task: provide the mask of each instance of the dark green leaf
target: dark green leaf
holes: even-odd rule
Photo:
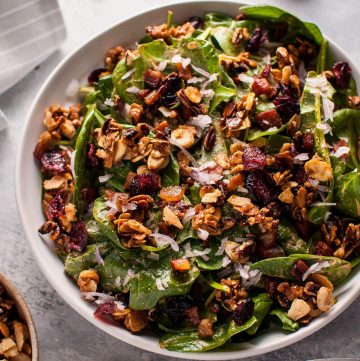
[[[170,152],[169,163],[160,173],[161,173],[161,183],[162,187],[175,186],[179,185],[180,181],[180,175],[179,166],[177,161],[176,158],[172,152]]]
[[[283,145],[283,144],[288,143],[292,143],[292,139],[286,136],[281,135],[277,134],[273,134],[275,135],[270,135],[267,140],[265,147],[265,151],[267,154],[271,154],[273,155],[278,153]]]
[[[300,328],[299,323],[290,319],[287,315],[287,312],[282,309],[274,309],[269,312],[269,315],[274,316],[275,320],[274,321],[275,323],[280,325],[283,330],[287,331],[294,332]]]
[[[279,223],[278,232],[278,239],[287,254],[298,254],[309,253],[309,245],[299,236],[294,227],[284,220]]]
[[[285,130],[287,126],[287,122],[286,124],[284,124],[279,128],[271,130],[271,128],[268,130],[263,131],[261,130],[250,129],[248,133],[247,139],[248,141],[252,141],[262,137],[267,136],[273,135],[281,132]]]

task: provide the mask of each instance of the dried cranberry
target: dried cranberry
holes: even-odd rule
[[[184,320],[186,317],[185,311],[193,306],[193,302],[191,298],[189,296],[185,295],[180,295],[182,296],[173,297],[169,298],[166,303],[168,318],[175,324],[177,324]]]
[[[66,170],[66,161],[64,156],[62,152],[58,151],[46,151],[41,157],[41,162],[43,169],[44,172],[53,175],[57,175],[65,172]]]
[[[267,38],[267,34],[264,30],[260,28],[256,28],[253,32],[249,41],[247,45],[246,46],[246,50],[250,52],[257,52],[260,48]]]
[[[330,246],[324,242],[322,241],[318,241],[315,245],[315,253],[316,255],[327,256],[333,256],[333,252]]]
[[[248,175],[246,179],[246,186],[259,202],[265,205],[271,202],[276,200],[278,191],[275,189],[273,184],[271,184],[269,179],[267,178],[266,173],[260,171],[256,171]]]
[[[271,66],[270,64],[266,64],[266,65],[263,70],[261,74],[262,79],[263,78],[267,78],[270,75],[271,71]]]
[[[144,81],[145,85],[151,89],[156,89],[160,84],[162,76],[161,72],[155,70],[149,69],[147,69],[144,74]]]
[[[293,277],[300,281],[302,281],[302,278],[304,274],[307,270],[309,268],[306,263],[301,260],[298,260],[291,268],[290,272]]]
[[[301,138],[301,142],[300,146],[302,151],[307,152],[312,152],[314,147],[314,134],[311,132],[307,132],[303,134]]]
[[[268,216],[275,218],[273,219],[278,219],[286,210],[286,206],[282,203],[273,202],[269,204],[268,203],[267,207],[269,211]]]
[[[244,150],[243,159],[244,168],[246,171],[263,170],[266,165],[266,157],[264,153],[258,148],[254,146],[249,146]]]
[[[171,76],[165,80],[163,85],[160,87],[159,91],[161,95],[160,102],[163,105],[167,107],[171,107],[178,103],[178,100],[177,91],[181,89],[182,85],[182,79],[179,77],[175,76]]]
[[[286,95],[282,95],[284,96],[279,96],[274,99],[273,104],[275,105],[278,112],[283,119],[288,120],[295,114],[299,114],[300,113],[300,109],[299,102],[290,96]]]
[[[98,68],[94,70],[93,70],[88,77],[88,82],[91,86],[92,85],[97,82],[98,82],[100,74],[107,71],[107,69],[103,68]]]
[[[246,321],[250,319],[254,312],[254,309],[255,305],[253,300],[249,299],[245,299],[245,300],[238,304],[236,308],[233,313],[233,319],[236,325],[240,326],[244,324]]]
[[[278,235],[277,228],[276,230],[272,232],[270,231],[260,234],[258,238],[258,244],[262,246],[263,248],[268,249],[274,247],[276,244]]]
[[[272,93],[273,92],[273,88],[269,83],[267,79],[263,77],[255,77],[252,86],[252,90],[257,96],[262,95],[268,95]]]
[[[301,167],[295,167],[293,171],[293,179],[296,183],[300,184],[304,184],[307,179],[307,176],[303,166],[299,166]]]
[[[132,180],[130,187],[130,191],[132,195],[136,195],[143,194],[151,195],[155,193],[159,188],[160,186],[160,182],[159,177],[150,173],[146,173],[144,174],[136,175]]]
[[[188,18],[188,22],[196,29],[201,29],[203,26],[203,22],[201,18],[196,16],[195,16]]]
[[[64,214],[65,206],[62,192],[58,192],[48,206],[47,213],[48,218],[51,220],[57,219],[60,215]]]
[[[267,276],[264,275],[263,277],[266,291],[273,300],[276,296],[278,292],[277,291],[277,287],[278,283],[277,280],[271,277]]]
[[[97,306],[93,316],[105,322],[109,323],[114,324],[114,319],[112,318],[112,314],[116,309],[116,305],[114,301],[109,300]]]
[[[96,149],[94,145],[95,144],[90,143],[88,146],[86,157],[86,161],[88,166],[95,167],[99,167],[100,163],[98,158],[96,156]]]
[[[349,82],[351,77],[352,71],[348,63],[346,62],[339,62],[335,64],[334,63],[332,70],[334,74],[335,78],[336,84],[340,89],[345,89],[349,86]]]
[[[83,221],[78,221],[72,225],[72,228],[70,234],[70,239],[69,248],[70,250],[74,250],[80,252],[84,250],[87,244],[88,238],[88,236],[85,222]]]
[[[312,225],[309,221],[301,219],[301,220],[295,223],[295,227],[297,231],[304,240],[307,241],[309,240],[312,234]]]
[[[272,109],[270,110],[265,111],[258,113],[256,113],[254,119],[258,128],[262,130],[266,130],[273,127],[277,127],[277,128],[281,127],[282,123],[281,119],[276,109]]]

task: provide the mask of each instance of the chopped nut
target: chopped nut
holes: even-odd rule
[[[233,195],[229,197],[227,201],[234,206],[241,207],[247,206],[251,204],[252,203],[250,198],[242,197],[234,195]]]
[[[204,203],[216,203],[219,197],[223,195],[219,189],[215,189],[214,191],[207,193],[202,197],[201,202]]]
[[[16,344],[12,339],[8,337],[3,339],[0,344],[0,354],[2,354],[7,358],[17,356],[19,352],[18,352]]]
[[[322,160],[317,156],[315,155],[312,159],[306,162],[304,167],[305,169],[306,174],[312,178],[316,179],[320,181],[327,181],[331,180],[333,176],[332,174],[332,170],[331,165],[327,162]]]
[[[190,264],[187,258],[182,258],[180,259],[171,260],[170,262],[173,269],[173,270],[178,271],[187,271],[191,269]]]
[[[311,273],[310,279],[317,284],[323,287],[325,287],[329,289],[331,291],[333,291],[334,288],[332,284],[329,279],[325,276],[320,274],[314,273],[312,275]]]
[[[288,317],[294,321],[296,321],[307,315],[310,311],[310,307],[307,303],[307,302],[301,299],[294,299],[288,312]]]
[[[173,139],[186,149],[190,148],[194,143],[195,141],[196,128],[192,126],[189,126],[181,125],[171,133],[171,138]]]
[[[129,113],[132,118],[133,119],[135,123],[137,123],[139,122],[142,115],[144,111],[142,105],[136,103],[132,103],[130,106],[130,110]]]
[[[294,196],[291,190],[291,188],[288,188],[284,190],[278,197],[279,200],[285,203],[292,204],[294,200]]]
[[[198,337],[202,339],[210,338],[214,335],[214,331],[212,327],[213,325],[212,321],[208,319],[202,319],[198,327]]]
[[[192,103],[198,104],[201,102],[202,96],[202,95],[199,89],[195,87],[191,86],[189,86],[185,88],[184,92],[185,94]]]
[[[21,322],[17,321],[13,321],[13,324],[15,339],[17,346],[18,351],[22,351],[25,341],[25,327]]]
[[[326,287],[321,287],[318,292],[317,295],[317,301],[316,299],[317,307],[323,312],[327,312],[331,307],[334,303],[334,301],[331,290]]]
[[[9,329],[5,322],[0,321],[0,331],[5,338],[8,337],[9,337]]]
[[[96,271],[94,270],[83,270],[79,275],[78,281],[77,283],[79,287],[81,292],[96,292],[97,288],[97,285],[99,281],[99,277]]]
[[[226,241],[225,246],[225,252],[233,262],[237,262],[243,264],[247,262],[251,254],[255,249],[255,244],[253,240],[249,240],[241,243],[239,243],[231,241]]]
[[[125,319],[124,324],[127,329],[132,332],[135,333],[139,332],[146,327],[148,321],[147,316],[147,312],[145,311],[141,311],[133,310],[125,316]]]
[[[165,206],[163,210],[163,219],[168,225],[172,225],[179,229],[183,229],[183,226],[178,216],[167,206]]]

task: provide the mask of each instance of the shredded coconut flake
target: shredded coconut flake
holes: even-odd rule
[[[201,88],[200,93],[206,98],[212,99],[215,95],[215,91],[212,89],[202,89]]]
[[[209,73],[203,69],[202,69],[198,67],[193,64],[191,64],[191,66],[193,69],[194,70],[201,75],[207,78],[210,76],[210,73]]]
[[[219,256],[223,254],[224,252],[226,243],[228,239],[228,237],[225,238],[221,240],[221,244],[219,248],[215,254],[215,255]]]
[[[157,65],[156,69],[157,71],[161,71],[165,70],[166,67],[168,62],[167,60],[163,60]]]
[[[340,158],[340,157],[349,153],[350,149],[348,146],[340,146],[333,154],[335,157]]]
[[[195,214],[195,209],[193,208],[189,208],[185,214],[182,220],[183,225],[184,224],[187,224],[193,217]]]
[[[156,278],[155,280],[157,289],[160,291],[164,291],[165,289],[162,283],[160,278]]]
[[[189,84],[201,83],[205,81],[205,78],[203,77],[193,77],[187,80],[188,85]]]
[[[179,250],[179,246],[177,242],[172,238],[164,234],[158,233],[153,233],[149,235],[155,239],[158,246],[158,247],[162,247],[166,245],[170,245],[170,246],[174,251],[178,252]]]
[[[124,80],[128,78],[135,72],[135,68],[134,68],[130,70],[125,73],[121,78],[121,80]]]
[[[227,266],[227,265],[231,263],[231,261],[229,257],[227,256],[225,256],[222,261],[222,266],[223,268]]]
[[[307,153],[301,153],[297,155],[294,158],[294,163],[296,164],[300,164],[304,161],[308,160],[309,158],[309,154]]]
[[[128,270],[123,282],[123,286],[126,286],[131,279],[135,277],[135,272],[134,274],[133,270],[129,269]]]
[[[138,94],[140,91],[140,89],[139,88],[135,86],[132,86],[128,88],[127,87],[126,92],[134,94]]]
[[[98,176],[100,177],[98,178],[100,183],[104,183],[106,182],[113,177],[113,174],[110,174],[106,173],[106,174],[102,176]]]
[[[258,270],[251,270],[249,264],[247,264],[243,265],[239,263],[235,264],[235,269],[240,275],[242,279],[242,285],[245,287],[249,287],[258,284],[261,278],[262,273]]]
[[[121,285],[121,278],[122,277],[118,276],[115,278],[114,285],[116,287],[120,287]]]
[[[95,252],[95,257],[97,264],[102,265],[104,265],[104,261],[102,257],[101,256],[99,249],[99,247],[96,247]]]
[[[243,73],[241,73],[238,75],[238,79],[242,82],[252,84],[254,82],[254,78],[247,75]]]
[[[95,297],[96,297],[101,300],[107,301],[110,300],[114,300],[114,298],[113,296],[98,292],[81,292],[81,295],[87,300],[91,301],[95,301]]]
[[[147,256],[148,258],[153,260],[158,261],[160,257],[159,258],[159,254],[152,252],[150,252]]]
[[[168,140],[170,143],[178,147],[182,152],[190,161],[194,167],[198,167],[198,164],[194,157],[178,142],[174,139],[169,137]]]
[[[326,268],[330,266],[330,264],[328,261],[324,261],[324,262],[315,263],[308,268],[305,272],[302,277],[302,281],[304,281],[311,275],[309,274],[315,273],[319,271],[324,268]]]
[[[209,232],[208,232],[205,230],[199,228],[197,231],[197,234],[200,239],[206,241],[209,236]]]
[[[169,117],[172,113],[174,111],[164,106],[162,106],[157,109],[166,117]]]
[[[196,126],[201,128],[202,130],[211,124],[212,124],[212,120],[210,116],[202,114],[200,114],[194,117],[191,117],[187,123],[187,124]]]
[[[76,150],[72,151],[74,152],[71,152],[70,158],[70,162],[71,172],[74,180],[76,180],[75,165],[75,158]]]

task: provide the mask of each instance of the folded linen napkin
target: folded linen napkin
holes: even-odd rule
[[[56,50],[66,38],[66,32],[63,20],[57,0],[0,0],[0,94],[12,86],[17,82],[24,77]],[[0,113],[0,129],[4,127],[1,123],[5,115]]]

